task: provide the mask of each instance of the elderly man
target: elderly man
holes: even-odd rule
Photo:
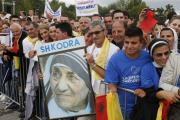
[[[119,48],[110,42],[106,37],[106,31],[104,23],[103,23],[100,21],[95,21],[91,24],[90,29],[90,33],[94,42],[88,49],[88,54],[86,54],[86,58],[88,62],[92,69],[92,85],[94,90],[97,95],[104,94],[105,90],[104,86],[101,87],[101,82],[104,78],[104,77],[106,66],[110,58],[113,54],[119,50]]]
[[[82,17],[79,19],[79,23],[80,31],[81,32],[89,27],[91,22],[91,19],[87,17]]]
[[[23,31],[21,26],[17,23],[12,23],[10,27],[11,30],[13,34],[13,43],[12,47],[6,47],[4,55],[4,59],[9,60],[9,58],[13,59],[14,60],[15,72],[17,73],[16,75],[20,75],[19,79],[21,84],[17,85],[22,89],[21,91],[23,92],[24,90],[24,85],[26,77],[28,65],[27,67],[28,60],[25,57],[23,53],[23,48],[22,41],[23,41],[25,37],[26,39],[27,33],[24,31]],[[22,93],[21,96],[23,102],[24,99],[24,94]],[[22,105],[23,107],[22,103],[23,104],[21,101],[20,111],[22,111]],[[19,74],[19,72],[21,73],[25,73],[23,74]],[[15,76],[17,77],[19,76]]]
[[[26,82],[26,90],[25,88],[26,97],[25,114],[25,120],[29,119],[31,116],[33,109],[33,101],[35,100],[36,92],[38,85],[38,65],[36,60],[35,62],[33,58],[36,54],[36,50],[35,52],[34,47],[36,43],[38,40],[38,24],[33,22],[30,22],[30,23],[26,25],[26,30],[28,31],[28,35],[23,41],[23,51],[25,55],[25,57],[29,59],[30,61],[28,71]]]
[[[115,21],[112,26],[112,39],[113,37],[112,43],[117,46],[121,49],[123,48],[123,44],[125,35],[125,31],[126,27],[125,23],[121,21]]]

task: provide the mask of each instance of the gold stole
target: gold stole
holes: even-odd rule
[[[110,42],[106,37],[104,41],[104,42],[99,54],[98,55],[95,61],[96,61],[96,64],[104,69],[105,69],[105,66],[109,51],[110,46]],[[102,80],[103,78],[96,73],[96,72],[92,70],[92,75],[94,76],[95,80]]]

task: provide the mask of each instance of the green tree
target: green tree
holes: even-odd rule
[[[20,13],[18,12],[22,10],[28,12],[28,10],[32,9],[32,10],[36,11],[37,10],[40,12],[38,13],[43,13],[44,9],[44,4],[45,4],[44,0],[16,0],[16,14]]]
[[[139,14],[140,13],[142,9],[147,8],[149,7],[146,5],[146,3],[141,0],[120,0],[116,2],[112,4],[111,4],[107,7],[103,7],[99,6],[99,11],[100,15],[104,16],[105,14],[109,13],[110,10],[116,10],[118,9],[123,11],[127,11],[129,13],[130,17],[137,18],[138,18]]]
[[[168,3],[165,7],[165,8],[160,7],[162,8],[158,8],[154,11],[156,11],[156,19],[161,23],[163,23],[167,20],[165,19],[170,19],[175,13],[175,11],[173,5],[169,4]]]

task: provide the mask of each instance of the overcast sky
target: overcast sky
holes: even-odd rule
[[[174,6],[175,10],[180,12],[180,6],[179,8],[180,4],[180,0],[142,0],[146,2],[148,6],[152,8],[165,7],[165,5],[170,4],[172,4]],[[95,0],[96,2],[103,6],[106,6],[110,4],[111,3],[118,1],[119,0]],[[62,1],[68,4],[74,4],[75,2],[75,0],[59,0]]]

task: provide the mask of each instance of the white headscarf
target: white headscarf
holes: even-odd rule
[[[178,52],[178,37],[177,33],[173,28],[169,27],[166,28],[170,28],[172,30],[174,37],[173,49],[172,52]],[[160,38],[160,33],[162,32],[160,32],[157,37],[158,38]]]

